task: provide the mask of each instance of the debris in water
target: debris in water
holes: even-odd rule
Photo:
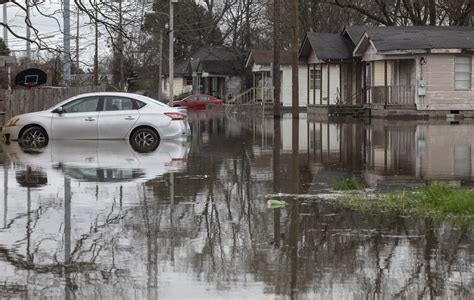
[[[283,207],[289,204],[285,201],[281,200],[276,200],[272,199],[274,200],[268,200],[267,203],[268,208],[278,208]]]

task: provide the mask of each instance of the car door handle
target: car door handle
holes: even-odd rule
[[[95,121],[95,118],[89,117],[84,120],[86,121]]]
[[[135,117],[129,116],[124,119],[126,120],[135,120]]]

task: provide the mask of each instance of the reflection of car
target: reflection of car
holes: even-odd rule
[[[9,120],[4,128],[2,133],[6,141],[15,140],[25,140],[33,147],[41,147],[48,143],[48,139],[128,139],[146,145],[158,145],[160,139],[171,139],[185,137],[190,133],[189,125],[183,113],[160,102],[142,95],[123,93],[91,93],[72,97],[44,111],[20,115]]]
[[[62,170],[66,176],[82,181],[105,182],[116,182],[146,180],[161,176],[166,173],[183,171],[186,165],[186,161],[190,143],[182,141],[172,141],[162,140],[154,151],[138,151],[137,146],[133,146],[127,141],[95,141],[53,140],[43,148],[31,150],[20,143],[3,144],[4,152],[12,162],[29,167],[49,168]]]
[[[182,107],[184,106],[190,109],[203,109],[208,105],[215,105],[219,106],[224,104],[224,101],[216,98],[212,96],[200,94],[196,94],[189,96],[181,100],[173,101],[173,106],[176,107]]]

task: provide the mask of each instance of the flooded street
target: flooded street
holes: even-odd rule
[[[278,124],[270,117],[227,117],[220,113],[210,116],[204,113],[189,114],[193,135],[189,142],[162,141],[155,151],[143,151],[125,141],[51,141],[44,149],[29,149],[15,143],[3,146],[0,157],[0,298],[129,299],[428,299],[472,299],[474,295],[474,232],[472,226],[389,213],[360,212],[341,207],[316,195],[330,191],[337,181],[354,175],[368,187],[381,192],[402,189],[415,189],[433,181],[445,181],[463,187],[474,187],[474,124],[441,121],[428,123],[409,121],[355,120],[329,123],[312,120],[303,114],[298,122],[286,115]],[[273,209],[267,207],[267,201],[278,194],[290,194],[285,199],[290,205]]]

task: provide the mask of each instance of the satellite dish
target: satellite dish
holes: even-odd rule
[[[15,84],[18,85],[22,86],[31,87],[39,86],[39,85],[47,83],[47,73],[42,70],[35,68],[30,68],[22,71],[18,73],[15,77]]]

